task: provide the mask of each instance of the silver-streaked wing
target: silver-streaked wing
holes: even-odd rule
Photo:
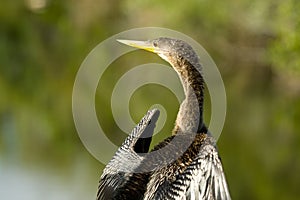
[[[222,164],[220,159],[216,148],[213,144],[209,143],[205,143],[200,150],[199,153],[192,163],[185,169],[183,173],[178,174],[175,181],[171,182],[165,182],[159,187],[157,189],[154,199],[187,200],[229,200],[231,199],[230,195],[223,170]]]
[[[121,146],[117,151],[110,162],[106,166],[101,177],[99,184],[97,196],[97,200],[106,200],[111,199],[120,186],[126,182],[128,176],[130,176],[134,169],[139,166],[144,157],[138,155],[137,153],[144,153],[148,152],[155,126],[157,120],[160,112],[156,109],[148,111],[146,115],[142,118],[138,125],[135,127],[131,133],[125,140]]]

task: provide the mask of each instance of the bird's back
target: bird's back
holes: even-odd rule
[[[226,200],[230,199],[228,189],[223,171],[221,162],[216,148],[214,139],[209,134],[202,132],[195,135],[191,144],[184,153],[171,163],[161,167],[153,172],[149,178],[149,184],[148,182],[144,198],[145,200],[158,199],[170,199],[179,200],[184,199],[197,200],[201,199],[206,200],[212,200],[219,199]],[[173,144],[169,149],[173,154],[177,152],[180,147],[180,144]],[[157,146],[155,149],[159,149],[169,143],[172,136]],[[189,140],[192,135],[183,135],[181,139]]]

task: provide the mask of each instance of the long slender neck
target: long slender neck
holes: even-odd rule
[[[199,132],[203,125],[203,112],[204,90],[204,81],[200,71],[201,66],[198,62],[194,65],[186,61],[180,62],[176,62],[173,66],[180,78],[182,83],[185,94],[185,100],[181,103],[179,111],[177,117],[176,121],[176,125],[173,131],[173,134],[191,132]]]

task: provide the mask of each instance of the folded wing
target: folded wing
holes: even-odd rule
[[[226,181],[221,162],[216,148],[212,143],[207,143],[202,146],[197,157],[193,161],[184,171],[184,172],[177,175],[176,180],[170,183],[162,184],[158,189],[155,196],[155,199],[189,200],[229,200],[231,199]]]

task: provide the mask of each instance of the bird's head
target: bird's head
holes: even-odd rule
[[[197,55],[191,46],[187,43],[181,40],[171,38],[161,37],[156,39],[144,41],[128,40],[117,40],[120,42],[130,46],[148,51],[158,54],[160,57],[168,62],[174,67],[179,67],[178,62],[188,62],[195,66],[197,66],[199,62],[199,59]]]

